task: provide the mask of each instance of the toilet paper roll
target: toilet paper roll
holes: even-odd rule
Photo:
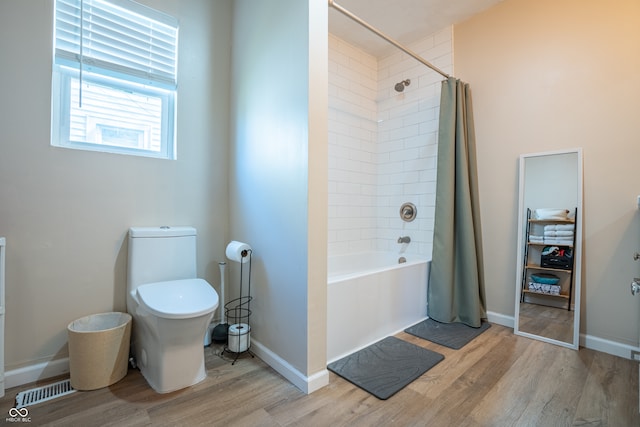
[[[229,351],[239,353],[248,350],[250,343],[250,326],[244,323],[229,325],[228,333],[228,337],[227,346]]]
[[[226,248],[226,255],[228,259],[234,261],[238,262],[245,263],[249,261],[249,251],[251,251],[251,248],[248,244],[236,241],[231,241]]]

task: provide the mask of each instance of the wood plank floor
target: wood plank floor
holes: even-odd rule
[[[219,347],[206,348],[208,378],[198,385],[163,396],[152,391],[137,370],[131,370],[124,379],[110,387],[90,392],[78,392],[29,407],[30,425],[57,426],[307,426],[537,426],[640,426],[638,407],[638,363],[587,349],[572,350],[514,335],[509,327],[493,326],[460,350],[452,350],[404,333],[395,336],[445,355],[446,359],[385,402],[380,400],[331,373],[330,384],[310,395],[305,395],[260,360],[244,354],[233,367],[229,360],[218,357]],[[5,420],[18,392],[47,383],[11,388],[0,401],[3,425],[25,425]]]
[[[563,308],[553,307],[524,302],[520,304],[520,331],[568,343],[573,343],[574,311],[570,311]]]

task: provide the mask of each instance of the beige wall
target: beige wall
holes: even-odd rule
[[[53,2],[48,0],[5,0],[0,3],[0,53],[3,59],[0,73],[0,235],[7,238],[6,277],[6,370],[63,357],[67,354],[66,324],[82,316],[112,310],[125,310],[127,231],[129,226],[194,225],[199,231],[198,273],[219,288],[218,262],[224,260],[224,250],[228,237],[227,184],[229,79],[231,2],[200,0],[145,0],[141,2],[176,16],[180,21],[178,119],[177,124],[178,160],[172,161],[54,148],[49,144]]]
[[[517,189],[517,161],[520,154],[578,147],[584,148],[584,238],[581,334],[634,346],[638,346],[640,299],[630,297],[629,282],[640,273],[640,265],[632,260],[632,255],[640,249],[640,216],[635,199],[639,195],[640,125],[640,3],[636,0],[619,0],[612,2],[589,0],[508,0],[454,27],[454,59],[456,76],[471,84],[477,137],[488,310],[513,316],[514,307],[516,259]]]

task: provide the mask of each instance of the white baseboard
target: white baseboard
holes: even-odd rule
[[[632,354],[633,351],[637,352],[640,351],[640,347],[636,347],[626,344],[584,334],[580,334],[579,339],[579,345],[585,348],[609,354],[627,359],[633,359]],[[507,327],[513,328],[515,323],[514,317],[494,312],[487,312],[488,322],[495,323]]]
[[[329,372],[325,369],[308,377],[305,376],[273,352],[254,339],[251,339],[251,351],[258,357],[264,361],[284,377],[305,393],[309,394],[323,387],[329,383]],[[69,374],[69,358],[64,358],[23,367],[5,372],[5,389],[7,389],[67,374]]]
[[[579,343],[580,341],[580,346],[627,359],[633,360],[632,353],[640,351],[640,347],[635,347],[630,345],[608,340],[602,338],[581,334],[580,333]]]
[[[303,374],[279,356],[253,338],[251,341],[251,351],[258,357],[270,366],[298,388],[306,394],[310,394],[319,389],[329,384],[329,373],[326,368],[308,377]]]
[[[491,323],[495,323],[507,327],[513,328],[515,324],[514,317],[505,315],[500,313],[492,312],[487,311],[487,320]]]
[[[303,392],[309,394],[329,384],[329,372],[325,369],[318,372],[308,377],[304,375],[276,354],[254,339],[251,339],[251,351],[258,357],[274,369]],[[39,381],[58,376],[69,374],[69,361],[67,357],[46,362],[39,363],[5,372],[5,389]],[[640,352],[640,348],[625,344],[597,337],[580,334],[580,346],[627,359],[632,359],[631,352]],[[514,327],[514,317],[494,312],[487,312],[488,321],[510,328]]]
[[[69,358],[63,358],[27,366],[5,372],[5,389],[31,383],[66,374],[69,374]]]

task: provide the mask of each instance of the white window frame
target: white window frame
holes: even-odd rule
[[[56,15],[59,1],[62,9],[59,29],[58,19],[54,17],[54,56],[52,76],[52,107],[51,146],[170,159],[176,159],[175,129],[177,88],[177,37],[178,23],[174,18],[129,0],[56,0]],[[85,85],[103,86],[108,90],[155,98],[160,102],[161,107],[159,115],[160,125],[160,146],[128,147],[125,141],[104,144],[100,135],[96,134],[93,141],[71,140],[71,120],[72,102],[82,106],[82,89]],[[151,59],[145,64],[146,58],[138,53],[143,52],[138,45],[123,40],[130,35],[126,32],[121,41],[114,36],[104,36],[100,33],[93,34],[84,26],[91,26],[92,10],[102,12],[101,7],[111,8],[111,19],[106,25],[120,26],[118,10],[139,15],[141,19],[175,32],[175,38],[169,38],[169,45],[173,50],[169,55],[160,57],[159,61],[153,62],[158,56],[151,44],[148,54]],[[125,124],[118,128],[116,121],[104,118],[98,119],[87,117],[87,126],[94,130],[107,127],[125,132],[142,132],[141,135],[149,136],[149,131],[143,124],[137,125]],[[80,98],[72,99],[71,83],[73,79],[80,81]],[[116,51],[111,51],[111,46],[95,49],[96,54],[89,48],[83,49],[83,43],[94,45],[114,44]],[[134,59],[127,57],[129,47],[136,50]],[[84,18],[83,24],[79,22],[81,13]],[[111,63],[108,55],[114,55]],[[113,111],[119,111],[114,104]],[[111,107],[105,106],[105,113]]]

